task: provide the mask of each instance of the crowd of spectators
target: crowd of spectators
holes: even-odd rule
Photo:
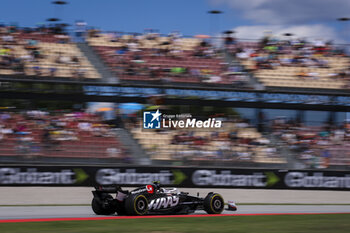
[[[338,125],[328,122],[320,126],[309,126],[301,123],[297,120],[289,120],[283,116],[264,123],[264,133],[262,134],[247,120],[237,118],[224,121],[222,129],[177,129],[173,128],[154,131],[139,131],[140,125],[136,123],[131,130],[134,136],[153,159],[157,159],[173,161],[179,161],[185,164],[199,164],[207,162],[224,162],[231,163],[240,162],[268,164],[275,163],[287,163],[287,160],[300,168],[311,168],[315,169],[336,168],[344,168],[350,166],[350,122],[345,122],[344,124]]]
[[[328,123],[323,126],[306,126],[296,121],[283,119],[275,119],[272,124],[272,130],[273,134],[279,137],[291,151],[295,153],[296,158],[304,164],[308,168],[327,168],[331,166],[350,166],[350,155],[349,151],[350,145],[350,124],[346,123],[339,126],[336,126]]]
[[[235,126],[229,130],[219,131],[214,130],[208,133],[207,136],[196,136],[196,131],[187,131],[176,133],[173,137],[172,144],[179,145],[189,145],[188,150],[178,151],[174,154],[173,158],[177,159],[194,160],[208,160],[231,161],[259,162],[258,156],[265,157],[267,158],[259,161],[263,162],[280,161],[280,156],[269,140],[256,133],[253,126],[248,123],[248,121],[242,120],[244,121],[228,122],[224,123],[226,127],[230,124],[234,124]],[[252,131],[246,134],[242,131],[245,129]],[[209,145],[214,150],[207,150]]]
[[[123,36],[117,33],[101,34],[95,31],[89,32],[90,38],[105,36],[107,42],[119,43],[120,47],[95,46],[96,50],[111,68],[115,72],[123,79],[140,80],[172,82],[212,83],[225,84],[231,84],[238,87],[244,87],[247,81],[247,77],[245,72],[240,66],[230,65],[225,61],[220,50],[204,39],[193,38],[196,42],[194,43],[186,41],[179,33],[170,33],[167,37],[163,37],[156,33],[143,34]],[[186,47],[185,43],[190,43],[193,47]],[[152,42],[152,46],[148,45]]]
[[[58,75],[58,71],[64,69],[69,69],[70,74],[66,75],[75,78],[85,78],[85,71],[82,67],[81,61],[79,57],[63,50],[59,52],[55,51],[48,47],[42,47],[40,43],[49,43],[57,47],[61,44],[70,44],[70,38],[61,27],[48,27],[42,26],[34,28],[20,28],[13,26],[0,25],[0,73],[5,74],[30,75],[41,76],[50,76],[54,77],[63,75]],[[5,71],[11,71],[10,73]]]
[[[334,80],[340,80],[344,82],[343,87],[347,89],[350,85],[350,66],[334,68],[328,58],[347,57],[346,52],[341,48],[332,44],[332,42],[319,39],[297,39],[293,37],[287,37],[280,39],[270,36],[266,36],[259,42],[244,42],[236,40],[231,34],[224,38],[224,48],[240,61],[251,61],[253,65],[243,67],[234,63],[230,63],[223,55],[222,49],[209,38],[186,38],[178,32],[172,32],[165,36],[153,31],[141,34],[141,33],[128,34],[115,32],[105,33],[93,29],[86,32],[88,39],[103,38],[108,45],[91,45],[111,69],[121,80],[142,81],[193,83],[230,85],[241,88],[251,87],[249,76],[246,69],[256,72],[260,70],[275,70],[279,67],[295,67],[293,75],[301,80],[321,80],[324,76]],[[47,42],[59,44],[65,44],[70,43],[71,39],[65,32],[64,25],[57,24],[49,26],[43,24],[34,28],[20,28],[16,26],[0,25],[0,73],[22,74],[40,76],[64,77],[59,71],[63,69],[69,69],[68,76],[76,78],[87,78],[87,71],[84,67],[80,57],[64,52],[50,52],[48,48],[40,47],[40,42]],[[46,64],[50,59],[53,63]],[[79,36],[82,29],[79,29]],[[114,44],[119,46],[110,46]]]
[[[13,155],[21,155],[25,157],[50,156],[57,157],[61,157],[112,158],[117,158],[123,160],[130,161],[126,150],[119,142],[117,136],[109,125],[103,123],[102,119],[99,115],[83,112],[73,112],[67,113],[57,112],[51,113],[44,111],[33,110],[35,111],[11,112],[4,112],[0,113],[0,155],[6,156]]]
[[[294,67],[293,75],[301,80],[320,80],[324,77],[344,82],[343,87],[347,88],[350,82],[350,65],[333,67],[328,58],[338,58],[347,57],[344,49],[334,45],[329,41],[318,39],[313,40],[288,38],[278,39],[269,36],[265,37],[259,42],[247,42],[237,41],[232,35],[224,38],[224,48],[239,61],[251,61],[253,65],[244,67],[227,63],[223,57],[222,48],[215,46],[210,39],[196,38],[199,42],[191,48],[183,49],[184,39],[180,33],[172,33],[165,37],[156,33],[142,34],[135,34],[126,36],[121,33],[113,33],[105,34],[92,29],[89,34],[90,38],[104,37],[109,44],[105,46],[96,46],[95,48],[102,58],[122,79],[173,82],[185,82],[219,84],[230,84],[236,87],[246,87],[249,80],[245,69],[255,72],[268,69],[272,70],[281,67]],[[193,61],[198,61],[202,66],[196,65]],[[120,46],[111,46],[114,42]],[[149,41],[152,41],[152,46],[149,46]],[[215,64],[214,60],[222,62]],[[285,74],[281,73],[281,77]]]
[[[132,130],[134,136],[144,148],[151,158],[156,159],[160,159],[172,161],[179,161],[184,163],[191,162],[223,162],[233,163],[237,162],[258,163],[286,163],[285,159],[278,152],[271,141],[258,132],[256,128],[247,120],[236,118],[231,120],[223,119],[223,128],[217,129],[178,129],[174,128],[168,129],[162,129],[157,131],[149,132],[138,131],[139,126],[136,124]]]
[[[248,68],[254,72],[265,69],[276,69],[280,67],[294,67],[294,75],[301,80],[317,80],[323,77],[328,77],[334,80],[341,80],[346,83],[344,87],[347,88],[350,83],[350,67],[348,63],[345,67],[340,67],[336,69],[331,69],[328,58],[336,58],[347,57],[344,47],[336,46],[330,41],[326,41],[322,39],[290,39],[292,38],[279,39],[270,36],[266,36],[259,42],[238,42],[235,40],[225,43],[226,49],[239,60],[244,62],[248,60],[254,62]],[[280,74],[281,78],[284,74],[283,72]],[[323,70],[321,74],[319,69]],[[326,72],[326,76],[322,75]]]
[[[346,56],[344,50],[333,45],[331,41],[325,41],[321,39],[312,40],[302,39],[281,40],[269,37],[265,37],[259,42],[236,42],[226,47],[231,53],[239,59],[253,59],[256,63],[256,69],[271,69],[275,66],[293,66],[306,67],[327,68],[329,67],[326,60],[322,59],[325,57],[334,56]],[[280,55],[288,55],[288,58],[284,58]]]

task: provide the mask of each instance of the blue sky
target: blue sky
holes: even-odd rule
[[[59,15],[68,23],[72,23],[77,19],[82,19],[88,22],[89,25],[99,27],[105,30],[113,30],[142,32],[146,28],[153,28],[158,29],[163,33],[167,33],[173,30],[179,30],[184,34],[188,35],[208,33],[212,31],[212,24],[216,24],[216,30],[218,26],[223,29],[230,28],[244,23],[241,19],[240,23],[237,17],[232,17],[233,9],[226,11],[224,6],[219,6],[215,7],[209,1],[201,0],[178,0],[174,1],[160,0],[127,0],[123,1],[113,0],[73,0],[63,7],[51,5],[51,1],[43,0],[1,0],[1,5],[2,11],[0,18],[3,22],[17,22],[21,25],[26,26],[32,26],[39,22],[43,22],[48,18]],[[224,14],[213,18],[206,12],[215,8],[226,12]],[[220,20],[219,24],[215,23]]]
[[[337,17],[350,17],[350,1],[346,0],[230,0],[178,0],[174,1],[162,0],[71,0],[68,5],[56,7],[51,4],[51,0],[1,0],[0,5],[1,12],[0,19],[4,23],[16,22],[21,26],[33,26],[37,23],[44,22],[47,18],[60,16],[66,23],[72,24],[77,19],[85,20],[90,26],[98,27],[103,30],[111,30],[135,32],[141,32],[146,28],[159,29],[161,33],[167,33],[174,30],[180,30],[184,35],[207,34],[234,28],[238,37],[251,38],[261,37],[264,31],[271,31],[277,35],[286,32],[291,32],[301,37],[318,37],[346,42],[350,36],[350,22],[345,23],[335,22]],[[219,16],[211,16],[206,12],[213,9],[225,12]]]

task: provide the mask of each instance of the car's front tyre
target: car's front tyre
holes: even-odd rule
[[[225,205],[224,201],[221,195],[217,193],[209,193],[205,198],[203,203],[204,209],[208,214],[221,214],[224,209],[224,205]]]

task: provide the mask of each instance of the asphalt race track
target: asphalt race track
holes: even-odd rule
[[[98,216],[93,213],[90,206],[16,206],[6,207],[2,206],[4,207],[0,207],[0,219],[4,220],[7,219],[37,219],[46,218],[79,218],[102,217],[107,217],[105,216]],[[224,211],[223,214],[280,214],[303,213],[350,213],[350,205],[243,205],[238,207],[238,211]],[[194,214],[205,214],[205,211],[198,211]]]

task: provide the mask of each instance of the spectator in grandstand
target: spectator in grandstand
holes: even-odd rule
[[[24,47],[28,50],[33,49],[37,49],[37,47],[36,47],[38,43],[38,41],[33,39],[28,39],[27,41],[27,45]]]
[[[46,128],[43,130],[42,139],[41,141],[45,148],[47,148],[51,146],[52,142],[51,136],[50,134],[50,130],[47,128]]]
[[[5,44],[13,44],[11,43],[15,42],[14,37],[10,34],[4,34],[1,39],[3,40],[1,41]]]
[[[69,64],[71,62],[71,58],[70,57],[65,55],[61,52],[59,52],[55,60],[56,63],[61,64]]]
[[[33,137],[23,134],[18,134],[17,137],[17,144],[16,148],[18,152],[19,153],[17,154],[24,155],[27,157],[31,155],[31,148],[33,144]]]
[[[100,30],[99,30],[95,28],[89,28],[88,31],[88,36],[91,37],[99,37]]]
[[[79,59],[77,56],[72,56],[71,58],[71,62],[76,65],[80,64],[80,60]]]
[[[32,58],[33,56],[33,61],[36,62],[38,62],[40,58],[41,59],[42,58],[40,50],[36,49],[33,49],[31,52]]]
[[[86,69],[78,67],[78,68],[74,70],[74,68],[72,72],[73,74],[73,78],[82,79],[86,77]]]
[[[220,76],[212,75],[214,76],[211,76],[207,78],[202,79],[202,82],[207,83],[217,83],[223,80],[222,79]]]
[[[86,132],[91,132],[92,130],[92,126],[90,122],[82,121],[78,123],[78,126],[79,130]]]
[[[39,76],[43,75],[42,74],[42,70],[40,66],[34,66],[32,67],[34,75]]]
[[[49,74],[51,77],[55,77],[56,75],[57,68],[53,67],[50,67],[49,70]]]
[[[2,143],[4,139],[4,135],[2,131],[2,129],[3,125],[0,125],[0,145]]]
[[[183,57],[183,51],[178,47],[174,47],[170,50],[169,55],[171,57],[177,59],[182,59]]]
[[[110,40],[108,41],[113,42],[119,42],[121,38],[120,34],[116,32],[111,33],[109,34],[110,38]]]
[[[248,161],[252,160],[253,154],[253,153],[250,149],[250,147],[245,147],[243,151],[241,151],[237,152],[238,158],[236,159],[243,161]]]
[[[109,157],[116,158],[120,158],[121,154],[121,150],[117,148],[107,148],[106,150],[106,154],[107,153]]]
[[[24,74],[25,69],[25,65],[23,60],[21,59],[14,59],[13,66],[12,64],[13,69],[15,72],[15,74]]]
[[[309,73],[305,70],[307,69],[302,69],[295,75],[298,77],[302,79],[304,79],[308,77],[309,77]]]
[[[70,37],[68,35],[62,34],[56,34],[58,35],[53,35],[58,39],[58,43],[65,44],[70,42]]]
[[[121,55],[125,54],[128,50],[128,47],[126,46],[124,46],[120,48],[115,51],[116,56],[117,55]]]

